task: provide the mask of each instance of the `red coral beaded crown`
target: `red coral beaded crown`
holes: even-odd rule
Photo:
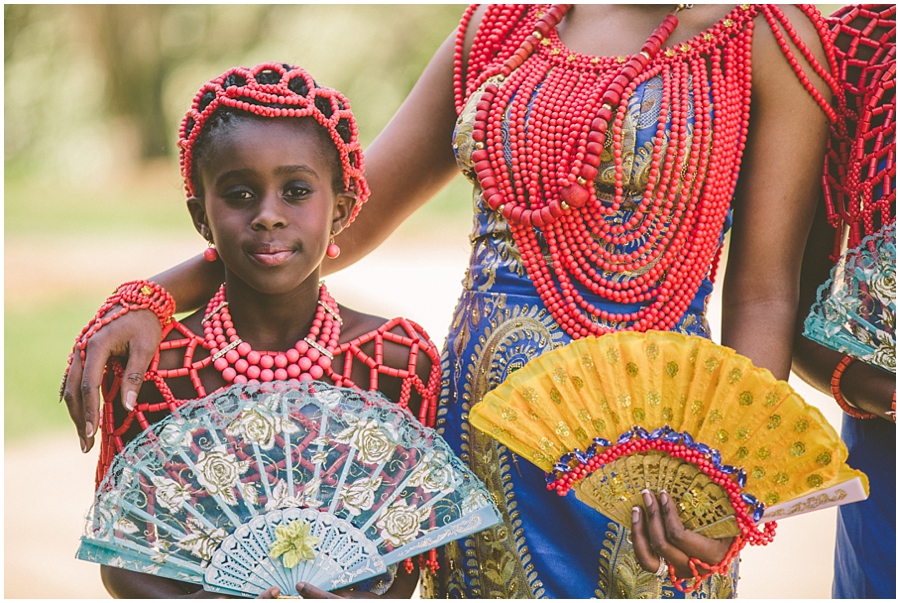
[[[191,179],[193,164],[193,147],[210,117],[222,106],[264,117],[313,117],[328,133],[340,155],[343,185],[357,194],[357,200],[350,220],[354,219],[370,192],[364,176],[364,160],[358,137],[358,129],[347,98],[337,90],[317,85],[312,76],[300,67],[276,63],[264,63],[251,68],[234,67],[203,85],[195,96],[191,107],[183,119],[179,132],[180,165],[187,195],[194,196],[194,189]]]

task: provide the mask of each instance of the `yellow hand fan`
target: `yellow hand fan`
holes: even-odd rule
[[[471,409],[470,423],[547,472],[548,486],[562,495],[574,488],[579,499],[629,528],[632,507],[642,504],[641,490],[667,491],[676,502],[684,526],[710,537],[742,536],[743,541],[760,545],[772,539],[774,523],[762,532],[755,527],[774,509],[777,517],[865,498],[869,492],[865,475],[846,466],[847,449],[818,410],[804,402],[789,385],[730,349],[702,338],[669,332],[617,333],[581,339],[530,361]]]

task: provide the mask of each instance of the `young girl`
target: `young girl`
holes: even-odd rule
[[[332,238],[352,221],[368,194],[355,122],[347,101],[339,92],[318,86],[306,71],[289,65],[265,64],[249,69],[234,67],[201,88],[180,129],[181,168],[188,196],[187,205],[196,230],[209,242],[208,259],[222,258],[224,283],[205,307],[181,321],[172,320],[174,302],[151,281],[123,284],[104,306],[95,324],[136,307],[151,307],[161,321],[163,337],[137,400],[117,401],[125,369],[113,360],[104,385],[104,409],[98,483],[122,445],[178,405],[248,380],[327,379],[338,385],[376,390],[409,409],[423,422],[433,422],[439,375],[437,350],[420,327],[402,318],[388,321],[337,305],[319,279],[322,260],[340,253]],[[100,570],[107,590],[115,597],[204,596],[194,585],[105,566]],[[387,593],[393,597],[409,597],[418,574],[401,571]],[[84,350],[94,328],[84,331],[75,349]]]

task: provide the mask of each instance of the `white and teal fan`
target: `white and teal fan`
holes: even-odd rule
[[[804,323],[804,336],[820,344],[896,374],[895,308],[896,296],[896,222],[893,221],[874,234],[863,239],[859,246],[847,251],[832,270],[830,279],[818,289],[816,302]]]
[[[423,427],[412,415],[379,395],[321,384],[292,382],[232,386],[225,392],[188,404],[142,433],[118,455],[96,493],[77,558],[198,584],[211,591],[238,596],[253,596],[274,585],[284,594],[297,594],[296,584],[302,581],[330,590],[383,574],[389,565],[499,523],[499,515],[487,491],[433,430]]]

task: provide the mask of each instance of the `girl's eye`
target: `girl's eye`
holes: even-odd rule
[[[289,185],[284,189],[284,196],[292,199],[301,199],[310,195],[312,191],[308,186],[296,184]]]
[[[234,201],[247,201],[253,199],[253,194],[251,190],[244,188],[237,188],[225,192],[224,197],[229,200]]]

